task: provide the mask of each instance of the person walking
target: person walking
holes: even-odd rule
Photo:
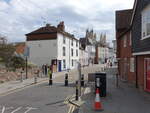
[[[45,65],[43,63],[42,68],[42,74],[45,75]]]
[[[48,71],[49,81],[49,85],[52,85],[52,72],[50,67],[48,65]]]
[[[48,68],[47,63],[45,66],[45,76],[47,76]]]

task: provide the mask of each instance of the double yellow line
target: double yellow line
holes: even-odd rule
[[[76,106],[69,103],[69,99],[73,98],[74,96],[75,95],[70,95],[69,97],[68,95],[64,102],[65,104],[69,105],[69,108],[68,113],[73,113],[74,109],[75,111]]]
[[[71,104],[70,105],[68,113],[73,113],[73,112],[75,109],[77,107]]]

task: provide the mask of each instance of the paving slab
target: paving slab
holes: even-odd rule
[[[135,88],[135,86],[124,82],[121,82],[120,81],[118,89],[116,86],[115,80],[115,76],[111,75],[107,75],[107,96],[102,98],[101,97],[101,101],[103,106],[104,111],[100,111],[98,112],[104,113],[150,113],[150,94]],[[97,113],[97,111],[94,110],[94,105],[95,95],[94,93],[89,91],[89,92],[85,94],[82,98],[85,102],[86,103],[82,105],[79,110],[79,113]]]

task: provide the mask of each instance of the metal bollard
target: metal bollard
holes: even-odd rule
[[[78,86],[78,81],[76,81],[76,93],[75,100],[78,101],[79,99]]]
[[[20,82],[23,82],[23,72],[21,70]]]
[[[81,81],[81,86],[84,87],[84,74],[82,74]]]
[[[34,82],[36,85],[37,81],[37,75],[35,75],[34,78]]]
[[[65,77],[65,86],[68,86],[68,74],[66,72]]]
[[[49,85],[52,85],[53,84],[52,77],[52,73],[49,78]]]

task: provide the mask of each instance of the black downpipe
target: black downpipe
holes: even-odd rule
[[[138,60],[136,55],[136,63],[135,67],[136,65],[136,71],[135,69],[136,73],[136,88],[138,88]]]

